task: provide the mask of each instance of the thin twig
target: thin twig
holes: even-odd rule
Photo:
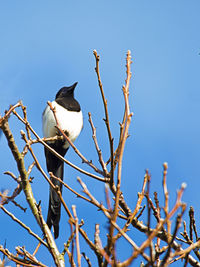
[[[177,193],[177,199],[175,204],[171,211],[168,214],[164,220],[160,220],[156,227],[151,233],[148,238],[148,239],[145,240],[139,248],[138,250],[134,251],[132,255],[129,259],[129,262],[132,262],[137,256],[143,252],[145,248],[149,246],[150,243],[157,234],[159,231],[167,221],[168,220],[172,217],[179,207],[182,205],[181,200],[182,195],[185,188],[185,184],[183,184],[181,188]]]
[[[113,213],[112,222],[116,222],[116,221],[118,214],[118,209],[121,191],[121,183],[122,167],[123,151],[124,153],[125,143],[128,136],[128,132],[131,121],[132,113],[130,113],[129,102],[128,95],[129,97],[129,83],[131,76],[130,66],[131,64],[131,55],[130,51],[128,51],[126,60],[127,64],[126,63],[127,71],[127,75],[126,84],[127,85],[123,86],[123,90],[125,105],[126,115],[127,119],[121,143],[121,148],[119,154],[118,164],[117,177],[117,182],[114,207]],[[114,244],[115,240],[113,238],[114,228],[112,224],[110,226],[108,243],[107,248],[109,252]],[[114,251],[114,250],[115,249],[111,250]]]
[[[108,177],[109,175],[108,171],[107,170],[106,165],[103,159],[101,150],[100,149],[97,141],[96,132],[96,127],[95,129],[92,119],[90,111],[88,114],[89,118],[89,122],[91,126],[92,130],[92,134],[93,132],[92,136],[95,146],[97,153],[98,153],[99,161],[102,167],[104,174],[105,172],[104,176]]]
[[[30,267],[31,266],[35,266],[37,264],[38,267],[41,266],[41,267],[45,267],[47,266],[38,261],[34,258],[34,262],[32,257],[28,259],[25,256],[24,259],[20,258],[12,253],[6,248],[2,248],[4,247],[0,245],[0,253],[1,251],[4,255],[17,264],[19,264],[21,266],[26,266]],[[26,252],[26,256],[32,254],[27,254]]]
[[[22,104],[20,100],[18,103],[13,106],[11,105],[8,111],[5,111],[5,114],[2,118],[0,115],[0,127],[1,129],[3,125],[2,124],[7,120],[8,120],[9,117],[13,110],[15,110],[15,108],[20,107]]]
[[[169,204],[169,195],[167,187],[167,183],[166,182],[167,176],[168,164],[165,162],[163,165],[163,186],[165,201],[164,210],[166,218],[168,216]],[[171,223],[169,219],[167,222],[167,231],[169,235],[171,231]]]
[[[85,194],[89,196],[89,197],[95,204],[95,205],[99,207],[99,209],[101,209],[105,215],[110,221],[113,225],[124,237],[137,251],[138,247],[132,239],[125,233],[123,231],[115,222],[111,220],[111,216],[110,215],[107,211],[105,207],[96,200],[94,196],[90,193],[87,187],[79,177],[77,178],[82,187]],[[144,257],[149,259],[149,257],[148,256],[144,254]],[[143,256],[143,251],[142,254]]]
[[[190,239],[193,243],[193,231],[194,217],[194,211],[192,207],[190,207],[189,214],[190,220],[189,229]]]
[[[96,50],[93,50],[93,53],[95,57],[96,61],[96,65],[95,70],[97,75],[99,87],[100,89],[101,95],[103,102],[105,117],[105,124],[106,124],[109,141],[110,149],[111,166],[110,175],[110,184],[112,185],[114,182],[114,170],[113,166],[114,162],[114,155],[113,142],[113,138],[111,132],[109,118],[108,108],[107,105],[107,101],[104,94],[103,86],[101,80],[100,74],[99,67],[100,56],[98,55]]]
[[[45,246],[47,247],[47,244],[36,234],[27,226],[21,221],[17,218],[2,205],[0,203],[0,209],[4,211],[12,220],[16,222],[22,227],[26,230],[28,231],[28,233],[34,237]]]
[[[164,258],[163,259],[161,264],[160,267],[163,266],[161,267],[165,266],[169,266],[168,265],[170,261],[170,256],[173,242],[176,236],[178,230],[181,224],[182,214],[178,214],[176,221],[176,223],[173,235],[168,245],[168,248]]]
[[[9,127],[8,121],[4,119],[5,120],[2,120],[1,128],[3,131],[6,138],[8,142],[8,145],[10,149],[17,164],[18,170],[20,174],[21,180],[21,184],[26,197],[26,199],[39,225],[39,218],[38,213],[36,207],[36,201],[33,195],[32,189],[30,183],[28,179],[28,175],[25,166],[24,159],[18,149],[11,131]]]
[[[72,205],[72,209],[75,221],[75,225],[76,239],[77,256],[77,258],[78,266],[81,267],[81,255],[80,250],[79,235],[79,230],[78,219],[76,211],[76,206],[74,205]]]
[[[53,149],[46,143],[43,141],[44,139],[39,137],[39,136],[33,129],[30,125],[30,124],[25,121],[24,120],[17,112],[13,111],[13,114],[17,116],[17,118],[21,121],[26,125],[27,124],[31,132],[34,134],[38,141],[40,143],[61,160],[73,168],[84,174],[89,177],[91,177],[98,180],[103,182],[107,182],[108,180],[109,179],[99,177],[99,176],[93,174],[84,170],[73,164],[67,160],[58,153]]]

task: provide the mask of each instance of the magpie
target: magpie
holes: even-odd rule
[[[78,137],[83,127],[83,117],[82,113],[81,108],[78,102],[74,97],[74,90],[77,84],[77,82],[70,86],[61,88],[57,93],[55,99],[52,103],[52,105],[55,110],[56,116],[60,127],[73,143],[77,137]],[[47,219],[47,224],[50,230],[53,225],[54,234],[55,240],[59,235],[59,224],[61,212],[61,202],[56,192],[55,192],[50,185],[49,201],[49,205]],[[43,113],[43,135],[47,138],[61,135],[58,130],[56,126],[56,121],[53,113],[48,104]],[[52,153],[46,148],[44,148],[45,152],[46,162],[48,172],[52,172],[56,176],[63,180],[64,168],[64,163],[56,156]],[[63,140],[49,141],[46,143],[57,152],[64,157],[69,148],[69,144],[66,140],[62,139]],[[58,186],[62,194],[62,184],[58,180],[51,178],[52,181],[55,186]]]

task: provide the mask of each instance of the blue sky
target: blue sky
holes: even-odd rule
[[[91,131],[88,121],[88,112],[92,112],[92,117],[96,127],[100,146],[106,158],[109,153],[105,126],[103,122],[103,109],[94,68],[96,63],[92,52],[95,48],[101,57],[100,66],[102,80],[109,108],[112,131],[116,145],[119,131],[118,123],[122,118],[123,105],[121,89],[125,79],[125,60],[127,49],[131,50],[133,59],[130,92],[131,109],[134,113],[124,156],[122,187],[128,203],[133,208],[136,201],[137,192],[141,190],[144,171],[147,167],[152,175],[151,190],[162,194],[162,165],[166,160],[169,165],[168,186],[172,203],[182,182],[187,182],[187,188],[183,198],[188,206],[193,205],[198,218],[200,211],[198,198],[200,181],[199,169],[200,151],[200,126],[199,122],[200,106],[199,74],[200,60],[199,10],[200,4],[198,0],[188,1],[183,0],[169,1],[103,1],[99,3],[92,1],[26,1],[22,0],[17,2],[5,1],[0,2],[0,86],[1,90],[0,105],[0,113],[21,99],[27,107],[29,121],[37,132],[42,136],[41,115],[48,99],[53,100],[57,91],[63,86],[79,81],[75,94],[81,105],[84,116],[84,129],[75,144],[87,158],[98,162],[91,138]],[[0,211],[1,226],[6,230],[0,232],[0,244],[7,238],[7,246],[12,250],[16,246],[25,244],[32,252],[37,243]],[[66,190],[63,197],[69,200],[69,206],[73,204],[79,205],[79,218],[85,218],[86,229],[90,229],[90,237],[93,238],[95,220],[101,221],[99,213],[92,207],[78,200]],[[7,188],[12,191],[15,183],[2,173],[8,169],[17,174],[15,165],[3,136],[0,140],[1,149],[0,188]],[[66,181],[76,189],[81,190],[76,180],[78,174],[100,201],[104,201],[104,187],[97,182],[89,179],[65,166]],[[35,178],[33,186],[37,200],[41,199],[43,212],[46,218],[48,198],[48,185],[35,169],[33,173]],[[7,208],[21,218],[25,218],[27,224],[40,233],[31,215],[25,216],[10,203]],[[23,143],[20,139],[19,131],[22,127],[14,118],[10,122],[22,149]],[[71,149],[67,155],[69,160],[86,169]],[[42,147],[38,145],[34,148],[45,170],[45,161]],[[44,260],[45,249],[38,253],[38,259]],[[20,196],[17,200],[23,205],[27,206],[24,197]],[[58,246],[60,250],[65,239],[62,237],[58,239]],[[67,220],[63,212],[61,226]],[[102,232],[106,231],[106,220]],[[138,234],[138,245],[141,242]],[[86,219],[88,213],[92,214]],[[52,264],[51,259],[47,264]]]

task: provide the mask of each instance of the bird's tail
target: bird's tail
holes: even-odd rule
[[[61,213],[61,201],[59,197],[53,188],[50,186],[48,215],[47,216],[47,224],[50,230],[53,225],[54,235],[55,240],[59,235],[59,224]],[[45,148],[45,152],[47,164],[47,168],[49,172],[51,172],[57,177],[63,180],[63,174],[64,166],[63,162],[59,159],[53,154]],[[60,190],[62,194],[62,183],[57,180],[58,179],[51,178],[51,180],[55,186],[58,186]],[[64,151],[63,153],[59,153],[61,154],[65,154]]]

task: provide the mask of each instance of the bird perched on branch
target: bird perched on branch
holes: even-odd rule
[[[43,113],[43,133],[45,138],[53,137],[57,135],[61,135],[57,127],[59,126],[73,143],[77,137],[78,137],[82,129],[83,125],[83,118],[81,108],[78,102],[74,97],[74,90],[77,84],[77,82],[70,86],[61,88],[56,95],[55,100],[51,103],[53,108],[55,109],[53,112],[48,104],[46,108]],[[55,240],[59,235],[59,224],[61,212],[61,202],[59,197],[53,188],[50,186],[49,204],[47,220],[47,224],[50,229],[53,226]],[[46,163],[48,172],[52,172],[55,176],[63,180],[64,163],[56,156],[45,147],[45,151]],[[49,141],[46,143],[57,152],[64,157],[70,146],[68,142],[64,139],[61,140]],[[62,184],[58,180],[51,178],[52,181],[55,186],[58,186],[62,194]]]

